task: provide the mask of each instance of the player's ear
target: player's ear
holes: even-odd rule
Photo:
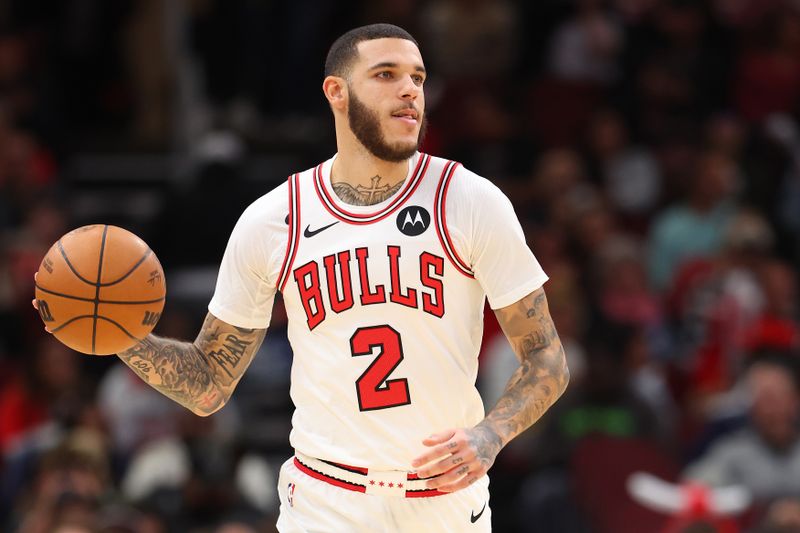
[[[346,104],[348,93],[346,80],[337,76],[327,76],[323,82],[322,88],[326,98],[333,109],[343,110]]]

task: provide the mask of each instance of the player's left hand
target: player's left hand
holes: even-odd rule
[[[500,450],[499,438],[487,428],[483,427],[453,429],[434,434],[423,440],[423,444],[431,449],[413,460],[412,464],[420,478],[436,477],[427,481],[426,487],[444,492],[452,492],[465,488],[485,475],[494,462]]]

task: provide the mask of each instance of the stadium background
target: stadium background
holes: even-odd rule
[[[142,236],[162,259],[168,282],[167,305],[157,333],[191,340],[200,326],[227,236],[242,208],[296,170],[307,168],[334,153],[332,120],[320,91],[324,54],[334,37],[356,25],[379,21],[398,23],[418,37],[430,75],[426,88],[431,126],[424,150],[455,159],[497,183],[513,200],[533,250],[550,276],[547,296],[570,359],[572,381],[568,395],[534,428],[503,451],[492,471],[494,530],[502,532],[662,531],[669,523],[631,500],[623,485],[628,474],[641,469],[675,482],[703,459],[713,465],[718,444],[741,429],[782,436],[786,448],[773,454],[787,466],[750,487],[755,503],[736,520],[747,531],[800,531],[800,455],[795,380],[800,344],[797,285],[800,262],[800,3],[790,0],[405,0],[359,1],[292,0],[4,0],[0,10],[0,530],[30,533],[194,532],[243,533],[274,530],[276,467],[288,455],[290,351],[285,341],[285,317],[277,307],[265,344],[227,408],[210,418],[197,418],[146,388],[115,358],[91,358],[71,352],[46,335],[31,305],[33,275],[47,247],[73,226],[100,222],[121,225]],[[488,402],[497,397],[514,361],[489,313],[479,383]],[[695,531],[723,531],[710,523]]]

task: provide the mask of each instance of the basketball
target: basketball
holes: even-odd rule
[[[35,295],[41,319],[55,337],[70,348],[83,353],[95,355],[114,354],[132,347],[149,334],[158,322],[165,302],[166,286],[162,266],[154,253],[144,241],[134,234],[122,228],[109,225],[90,225],[74,229],[60,238],[49,250],[42,261],[36,277]]]

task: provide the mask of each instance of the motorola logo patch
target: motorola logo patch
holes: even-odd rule
[[[401,210],[398,215],[396,221],[397,228],[404,234],[408,236],[417,236],[423,233],[429,227],[431,218],[427,210],[418,206],[410,206]]]

